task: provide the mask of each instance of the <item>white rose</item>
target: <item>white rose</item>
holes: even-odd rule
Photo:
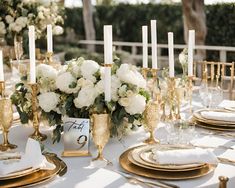
[[[102,80],[100,80],[95,86],[97,93],[102,94],[100,93],[104,93],[104,81]]]
[[[97,97],[98,94],[95,88],[96,87],[85,87],[81,89],[77,97],[77,98],[74,99],[74,103],[77,108],[87,107],[91,106],[94,102],[96,97]]]
[[[77,82],[77,81],[72,75],[70,72],[66,72],[64,73],[63,73],[56,78],[56,84],[57,88],[58,88],[62,91],[69,94],[71,93],[75,93],[77,91],[76,88],[70,88],[69,86],[75,82]]]
[[[111,96],[113,101],[117,101],[118,99],[118,88],[121,87],[121,82],[117,76],[113,75],[112,74],[111,81]]]
[[[95,73],[99,70],[100,66],[94,61],[90,60],[86,60],[82,63],[81,68],[81,73],[83,77],[87,79],[93,81],[91,82],[96,82],[96,78],[92,75]]]
[[[19,33],[22,29],[22,27],[21,26],[16,24],[14,28],[12,29],[16,32]]]
[[[129,98],[125,97],[125,98],[118,99],[120,100],[118,101],[121,106],[127,107],[129,104]]]
[[[19,17],[16,19],[15,23],[23,28],[26,27],[27,21],[28,21],[27,17],[21,17],[23,16]]]
[[[83,79],[85,78],[80,78],[77,82],[77,86],[78,88],[87,87],[94,87],[93,81],[92,83],[90,80]]]
[[[38,18],[41,19],[45,19],[44,15],[42,11],[41,10],[38,14]]]
[[[146,88],[146,82],[142,75],[137,71],[135,67],[127,64],[122,64],[119,69],[118,69],[116,73],[118,77],[121,81],[135,85],[137,85],[137,86],[142,88]]]
[[[56,79],[57,75],[57,70],[51,66],[49,65],[43,64],[41,64],[36,67],[36,71],[37,77],[42,77],[50,79]]]
[[[182,64],[186,64],[188,60],[188,56],[186,55],[187,54],[181,53],[179,55],[179,62]]]
[[[146,104],[146,99],[142,95],[136,94],[138,95],[133,95],[129,97],[128,98],[128,102],[129,102],[128,106],[125,107],[126,112],[127,112],[131,115],[138,114],[142,114],[144,112]]]
[[[13,22],[14,22],[14,18],[10,15],[7,15],[5,18],[7,23],[10,24]]]
[[[61,26],[56,25],[53,29],[53,34],[55,35],[59,35],[63,34],[64,30]]]
[[[44,93],[39,95],[38,97],[39,105],[45,112],[49,112],[55,109],[56,109],[56,107],[59,102],[59,95],[53,92],[47,92],[49,93]]]

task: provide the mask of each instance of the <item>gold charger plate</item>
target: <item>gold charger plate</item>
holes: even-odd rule
[[[226,111],[228,110],[218,109],[203,109],[199,110],[193,113],[193,117],[198,121],[209,124],[215,125],[215,126],[217,125],[227,127],[227,126],[234,127],[235,129],[235,122],[229,121],[219,120],[215,120],[206,118],[201,115],[201,112],[205,111],[209,111],[222,112],[233,113],[231,112]]]
[[[24,169],[13,173],[8,174],[4,176],[2,176],[1,175],[0,180],[7,180],[17,178],[28,175],[32,173],[36,172],[40,170],[39,168],[35,169],[31,168],[26,168],[28,169]]]
[[[151,146],[147,145],[145,146],[139,147],[134,149],[129,152],[128,157],[129,161],[138,166],[140,166],[144,168],[148,168],[153,170],[166,171],[188,171],[198,169],[205,167],[206,164],[205,163],[201,164],[191,164],[179,165],[167,164],[161,165],[163,164],[157,164],[155,160],[151,157],[153,156],[151,149],[156,148],[160,150],[179,149],[188,149],[193,147],[189,147],[183,146],[185,147],[176,146],[170,145],[172,146],[166,145],[159,145]]]
[[[221,126],[217,125],[209,124],[199,121],[195,119],[192,119],[193,122],[195,122],[195,125],[202,128],[213,130],[222,131],[226,131],[233,132],[235,131],[235,127],[225,126]]]
[[[38,184],[49,180],[55,177],[59,171],[61,166],[58,158],[53,156],[46,156],[48,161],[52,163],[56,166],[53,170],[41,170],[37,171],[25,176],[12,179],[8,180],[0,180],[0,185],[4,187],[4,188],[17,187],[30,186]]]
[[[122,154],[121,155],[119,159],[119,163],[122,168],[127,171],[134,174],[149,178],[157,179],[174,180],[180,180],[197,178],[203,176],[204,176],[214,171],[214,170],[216,166],[210,165],[209,164],[204,167],[204,168],[188,171],[180,171],[182,172],[176,171],[177,172],[162,171],[154,170],[143,168],[134,164],[129,161],[128,156],[129,152],[134,149],[132,148],[126,151]]]

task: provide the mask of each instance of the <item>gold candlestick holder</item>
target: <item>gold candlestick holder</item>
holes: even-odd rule
[[[175,116],[175,92],[176,94],[175,85],[175,78],[173,77],[169,77],[168,82],[169,95],[170,111],[169,118],[167,119],[171,120],[175,120],[176,119]]]
[[[53,52],[47,52],[45,55],[45,59],[47,64],[50,65],[54,64],[53,63],[52,56],[53,58]]]
[[[148,68],[142,68],[142,74],[145,80],[147,80],[147,76],[150,69]]]
[[[5,96],[5,81],[0,81],[0,92],[1,98],[4,98]]]
[[[41,133],[40,134],[39,127],[39,120],[38,107],[37,94],[38,90],[38,86],[35,82],[35,84],[30,84],[30,85],[32,92],[32,104],[33,120],[33,126],[35,130],[33,134],[29,136],[31,137],[29,138],[33,138],[33,139],[42,141],[46,139],[47,137],[47,136]]]
[[[188,86],[189,100],[190,109],[190,113],[191,115],[193,111],[192,110],[192,98],[193,90],[192,92],[193,86],[193,76],[188,76]]]

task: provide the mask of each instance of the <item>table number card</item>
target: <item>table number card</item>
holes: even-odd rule
[[[64,151],[62,154],[62,156],[66,157],[79,156],[88,156],[90,155],[89,150],[89,135],[90,121],[89,119],[75,118],[66,118],[64,121]]]

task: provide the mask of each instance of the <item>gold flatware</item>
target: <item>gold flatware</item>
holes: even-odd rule
[[[135,183],[144,185],[150,187],[154,186],[155,188],[155,186],[163,188],[178,188],[180,187],[174,184],[168,183],[158,180],[159,181],[153,181],[155,182],[151,181],[143,180],[143,179],[132,175],[132,174],[126,172],[120,171],[114,171],[124,177],[131,183]]]
[[[0,161],[7,160],[18,160],[22,158],[19,156],[10,156],[12,157],[7,156],[5,157],[0,157]]]
[[[221,164],[222,163],[233,165],[235,166],[235,160],[227,159],[228,158],[217,157],[217,158]]]

